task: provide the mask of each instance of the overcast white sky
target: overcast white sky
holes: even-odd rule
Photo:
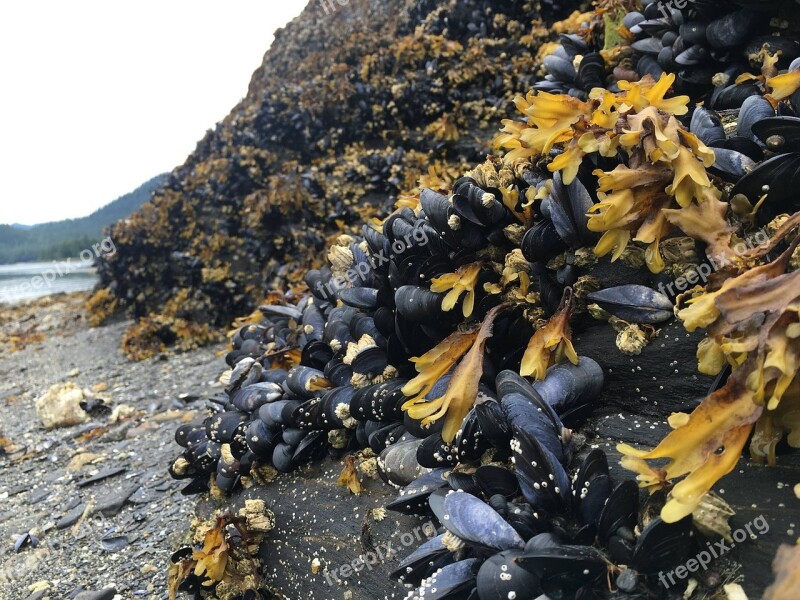
[[[35,2],[2,2],[0,10],[0,223],[36,223],[82,216],[128,192],[151,177],[181,164],[207,129],[214,127],[246,93],[251,74],[260,64],[276,30],[299,14],[309,0],[140,0],[128,2],[47,0]]]

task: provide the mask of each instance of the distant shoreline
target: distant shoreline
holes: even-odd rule
[[[60,293],[89,292],[99,281],[93,262],[71,259],[57,261],[16,263],[8,265],[0,265],[0,304],[11,307],[27,300],[32,300]]]

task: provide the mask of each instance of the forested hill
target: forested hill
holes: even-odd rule
[[[41,260],[50,260],[76,256],[83,250],[100,240],[104,228],[129,215],[140,208],[143,203],[151,199],[152,194],[166,179],[166,174],[161,174],[147,181],[133,191],[122,196],[85,217],[28,226],[16,224],[12,225],[0,225],[0,264]]]

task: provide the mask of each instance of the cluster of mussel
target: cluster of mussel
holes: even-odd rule
[[[738,113],[735,127],[727,135],[719,114],[701,106],[694,108],[689,129],[708,146],[714,150],[715,162],[709,171],[730,183],[736,184],[730,192],[733,209],[748,216],[751,212],[763,226],[781,212],[793,213],[799,205],[796,191],[800,178],[800,92],[796,92],[785,102],[779,103],[777,109],[762,95],[754,94],[745,98]],[[767,194],[767,200],[756,212],[751,205]],[[790,71],[800,70],[800,57],[790,65]]]
[[[238,329],[226,360],[231,368],[225,394],[211,400],[213,411],[203,424],[181,426],[175,438],[185,449],[170,468],[173,476],[193,479],[186,492],[203,491],[211,474],[221,490],[231,491],[259,465],[269,464],[283,473],[328,454],[334,458],[368,447],[377,455],[377,472],[384,481],[402,490],[389,508],[409,514],[434,514],[444,529],[402,563],[394,575],[426,598],[461,598],[473,592],[482,599],[535,597],[544,592],[551,598],[588,597],[615,564],[630,567],[615,573],[617,587],[633,593],[646,587],[655,568],[680,561],[691,537],[689,521],[668,525],[659,519],[640,521],[638,487],[630,481],[612,489],[605,455],[597,449],[580,461],[572,459],[571,431],[587,416],[604,383],[601,367],[588,357],[551,366],[542,380],[532,384],[517,374],[533,330],[529,309],[552,315],[590,267],[576,264],[574,251],[596,240],[586,226],[586,210],[594,201],[579,177],[567,186],[556,173],[547,198],[536,205],[536,225],[526,230],[503,200],[503,192],[467,176],[455,182],[452,197],[423,189],[418,212],[404,207],[391,215],[380,230],[365,225],[362,237],[341,236],[329,250],[330,267],[309,271],[304,279],[311,293],[286,304],[260,307],[264,320]],[[416,373],[412,357],[420,357],[471,321],[483,321],[492,311],[493,335],[486,341],[480,386],[453,440],[443,437],[444,417],[428,423],[402,409],[411,399],[403,390]],[[659,322],[672,318],[671,300],[643,283],[654,283],[649,270],[604,262],[602,278],[618,285],[589,294],[587,299],[631,322]],[[529,261],[543,309],[489,290],[503,284],[502,265],[521,245],[526,271]],[[463,280],[466,294],[456,306],[445,307],[446,293],[431,291],[432,280],[468,270],[476,274]],[[525,171],[513,184],[519,198],[547,183],[546,172]],[[452,368],[431,382],[425,398],[442,397],[456,373]],[[547,267],[550,260],[561,253],[568,257],[557,269]],[[567,475],[578,463],[576,480]]]
[[[547,76],[533,87],[537,89],[585,97],[592,88],[601,86],[616,92],[618,80],[637,80],[648,74],[657,80],[664,73],[676,73],[675,91],[698,96],[714,90],[708,104],[713,109],[737,109],[746,97],[760,92],[754,81],[735,82],[739,76],[749,71],[751,63],[760,63],[758,56],[764,46],[773,55],[780,51],[777,67],[784,70],[800,53],[800,44],[789,36],[777,35],[781,31],[773,24],[780,2],[735,2],[728,0],[696,0],[686,3],[664,2],[660,0],[642,0],[642,11],[630,11],[619,20],[627,34],[632,53],[624,57],[614,72],[614,80],[606,86],[603,59],[600,52],[604,47],[604,38],[595,34],[562,34],[560,47],[542,62]],[[783,2],[788,7],[793,2]]]

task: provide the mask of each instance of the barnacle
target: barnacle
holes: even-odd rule
[[[482,265],[480,261],[460,267],[455,273],[448,273],[432,279],[431,292],[447,292],[442,304],[442,311],[449,311],[454,308],[462,294],[466,293],[462,306],[462,313],[465,318],[469,318],[473,312],[475,297],[475,290]]]
[[[571,328],[569,322],[571,308],[573,304],[573,296],[571,288],[566,288],[559,307],[555,314],[549,319],[545,325],[537,329],[529,341],[521,362],[520,374],[524,376],[531,376],[539,380],[544,379],[547,369],[554,364],[558,364],[566,359],[574,364],[578,364],[578,357],[572,345],[571,338]]]

